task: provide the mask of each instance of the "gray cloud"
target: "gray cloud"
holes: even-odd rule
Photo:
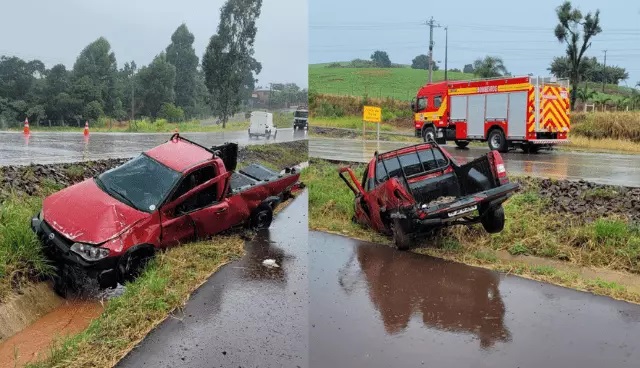
[[[25,59],[40,59],[49,67],[61,63],[71,68],[81,50],[88,44],[101,36],[108,39],[121,67],[128,60],[135,60],[138,65],[146,65],[170,43],[170,36],[183,21],[195,36],[194,48],[201,58],[210,37],[215,33],[219,19],[219,11],[225,0],[119,0],[105,1],[67,0],[49,1],[37,0],[5,1],[2,5],[3,20],[0,24],[0,54],[18,56]],[[262,14],[259,20],[255,48],[255,56],[263,65],[262,73],[258,76],[260,84],[266,85],[270,82],[294,82],[301,86],[307,86],[308,36],[307,2],[299,0],[263,0]]]

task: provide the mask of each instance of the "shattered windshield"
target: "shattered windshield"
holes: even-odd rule
[[[143,154],[131,160],[120,166],[105,172],[96,178],[97,184],[108,194],[126,204],[144,212],[153,212],[160,204],[168,194],[181,176],[179,172],[173,170],[161,164],[155,160]]]
[[[308,116],[308,111],[296,111],[295,113],[295,117],[302,118],[307,118]]]

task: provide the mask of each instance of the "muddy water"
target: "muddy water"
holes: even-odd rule
[[[399,252],[387,247],[316,232],[309,232],[310,270],[310,366],[315,367],[523,367],[637,367],[640,360],[640,306],[503,274],[406,252]]]
[[[33,162],[40,164],[94,160],[113,158],[126,158],[135,156],[142,150],[149,149],[168,140],[172,133],[91,133],[89,137],[83,137],[81,130],[77,133],[57,132],[34,132],[26,138],[21,132],[0,132],[0,166],[7,165],[27,165]],[[306,130],[295,130],[289,129],[280,129],[275,139],[256,138],[250,139],[246,131],[237,131],[202,133],[183,133],[184,136],[206,146],[221,144],[225,142],[235,142],[241,145],[272,143],[306,139]]]
[[[226,265],[196,291],[180,314],[168,319],[146,337],[143,342],[119,363],[117,367],[308,367],[308,282],[307,207],[308,195],[305,191],[286,208],[276,216],[270,230],[259,233],[257,238],[245,245],[246,255],[239,261]],[[266,260],[274,260],[278,267],[268,267],[262,264]]]
[[[49,348],[55,339],[83,331],[103,310],[103,305],[95,300],[66,300],[58,307],[21,331],[0,344],[0,367],[20,367],[37,360],[48,354]]]
[[[629,155],[579,152],[555,151],[542,151],[537,154],[524,154],[519,151],[502,154],[509,173],[559,179],[569,179],[573,180],[582,179],[601,184],[621,185],[636,187],[640,186],[640,155]],[[375,151],[383,152],[413,144],[408,142],[386,142],[314,138],[309,140],[309,156],[327,159],[360,162],[369,162]],[[488,152],[488,148],[482,148],[474,147],[463,149],[447,146],[446,148],[459,163],[465,163]]]

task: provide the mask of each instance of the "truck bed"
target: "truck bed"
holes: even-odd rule
[[[235,194],[249,189],[261,184],[273,181],[282,178],[280,174],[261,165],[257,164],[252,164],[233,173],[230,180],[230,190],[232,194]]]

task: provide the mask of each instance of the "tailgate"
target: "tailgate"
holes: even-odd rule
[[[433,220],[436,222],[451,220],[467,215],[478,209],[482,204],[500,203],[507,199],[520,186],[516,183],[507,183],[507,184],[481,192],[476,193],[459,198],[454,201],[446,203],[431,205],[423,205],[420,210],[423,214],[423,222]]]

